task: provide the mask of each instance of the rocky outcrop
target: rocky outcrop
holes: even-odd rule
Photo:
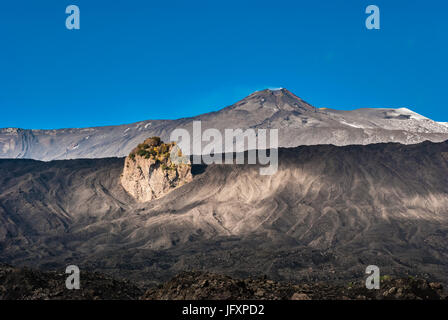
[[[163,143],[158,136],[147,139],[130,153],[125,160],[124,169],[121,178],[121,183],[125,190],[137,200],[141,202],[149,201],[164,196],[175,188],[184,185],[192,180],[191,166],[185,156],[184,158],[179,147],[174,143]]]

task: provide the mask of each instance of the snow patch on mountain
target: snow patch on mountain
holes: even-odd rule
[[[403,114],[408,115],[409,115],[411,119],[422,120],[431,120],[407,108],[400,108],[395,110]]]

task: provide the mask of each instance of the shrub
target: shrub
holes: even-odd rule
[[[389,275],[382,275],[384,276],[380,276],[380,281],[383,282],[381,281],[386,281],[391,280],[391,276]]]
[[[170,155],[169,151],[170,151],[171,147],[175,145],[175,143],[166,143],[168,144],[163,143],[159,137],[152,137],[147,139],[142,143],[138,144],[138,146],[132,151],[130,155],[129,155],[131,159],[135,161],[135,156],[137,155],[146,159],[155,159],[157,163],[161,162],[162,163],[166,163]]]
[[[136,153],[140,156],[143,157],[147,155],[148,153],[149,155],[148,151],[144,150],[146,149],[141,149]]]
[[[150,147],[159,146],[161,144],[161,140],[160,137],[155,137],[157,136],[153,137],[152,137],[145,140],[144,143],[148,145]]]
[[[159,151],[162,155],[163,154],[167,153],[169,148],[167,144],[162,144],[159,149]]]

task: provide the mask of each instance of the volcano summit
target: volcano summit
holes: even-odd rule
[[[272,90],[267,89],[255,92],[242,100],[221,110],[192,117],[173,120],[148,120],[126,125],[72,129],[48,130],[30,130],[14,128],[0,129],[0,158],[24,158],[44,160],[88,158],[121,157],[128,155],[135,146],[150,136],[159,136],[164,142],[169,142],[171,133],[176,129],[185,129],[192,134],[194,121],[201,121],[203,130],[214,128],[222,132],[226,129],[278,129],[279,139],[279,147],[294,147],[302,145],[332,144],[340,146],[354,144],[366,144],[388,142],[397,142],[405,144],[411,144],[425,141],[440,142],[448,139],[448,125],[424,117],[405,108],[394,109],[382,108],[366,108],[349,111],[344,111],[325,108],[315,108],[286,89]]]

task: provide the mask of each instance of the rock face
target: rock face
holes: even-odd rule
[[[192,181],[191,166],[184,158],[183,163],[174,163],[171,158],[171,153],[181,159],[182,155],[180,149],[173,143],[166,144],[161,141],[159,137],[153,137],[147,139],[130,153],[125,160],[124,169],[121,178],[121,183],[125,190],[137,200],[141,202],[149,201],[163,196],[168,193],[173,189],[191,181]]]

